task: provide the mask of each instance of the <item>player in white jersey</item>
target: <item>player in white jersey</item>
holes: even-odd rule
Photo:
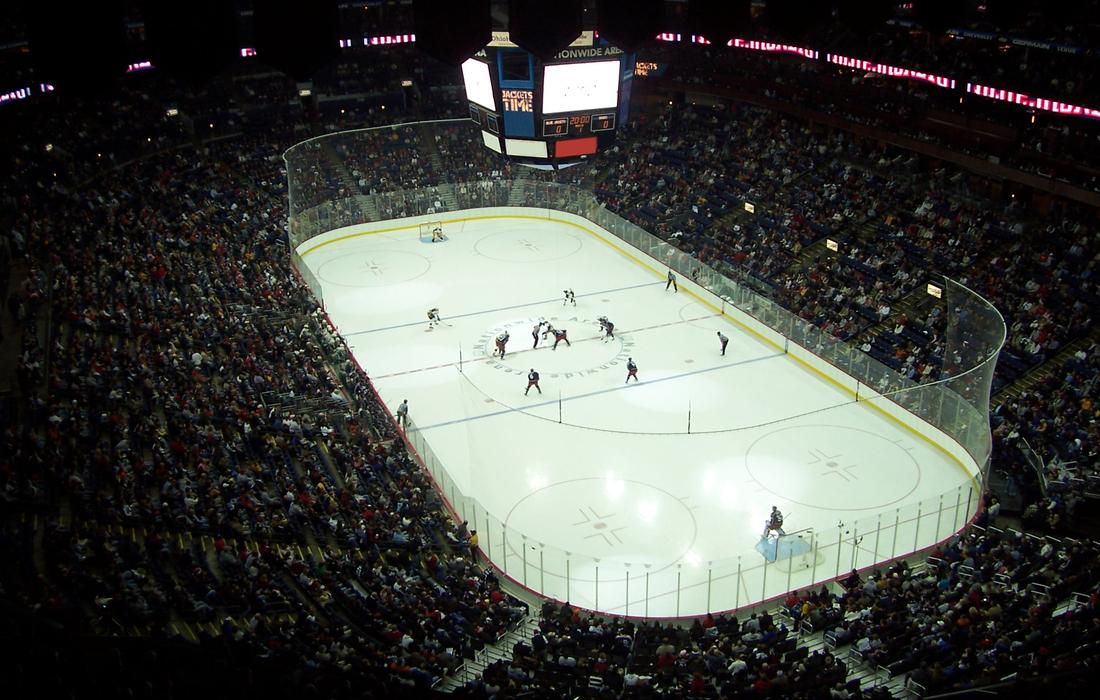
[[[432,329],[441,322],[438,308],[433,308],[427,311],[427,315],[429,323],[429,330]]]
[[[494,355],[499,354],[500,359],[503,359],[505,355],[505,347],[510,337],[509,333],[506,329],[502,334],[498,335],[495,340],[495,348]]]

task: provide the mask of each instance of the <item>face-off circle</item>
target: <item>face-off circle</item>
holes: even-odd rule
[[[318,267],[316,274],[324,283],[347,287],[379,287],[399,284],[413,280],[428,272],[431,266],[430,260],[421,255],[405,251],[381,250],[372,249],[354,254],[345,255],[325,262]]]
[[[578,572],[583,559],[618,561],[628,555],[632,563],[649,564],[651,574],[680,562],[696,543],[698,526],[690,506],[669,492],[644,482],[607,476],[574,479],[547,485],[532,492],[517,501],[508,512],[503,525],[510,532],[538,532],[547,533],[538,541],[526,540],[528,547],[542,545],[555,551],[556,557],[568,552],[577,556]],[[524,545],[518,537],[508,540],[509,556],[523,556],[518,549]],[[548,520],[559,522],[560,526],[548,530],[545,525]],[[585,580],[581,575],[575,580]]]
[[[562,231],[529,228],[518,231],[504,231],[487,235],[475,242],[474,249],[482,257],[502,262],[522,263],[535,262],[548,262],[567,258],[580,250],[583,244],[582,238]]]
[[[888,439],[871,431],[840,425],[803,425],[782,428],[768,432],[750,445],[745,456],[746,468],[755,481],[768,492],[785,501],[824,510],[880,510],[906,498],[919,486],[921,475],[920,465],[904,441]]]

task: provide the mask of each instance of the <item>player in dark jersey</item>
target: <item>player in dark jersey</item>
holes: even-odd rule
[[[557,329],[552,329],[555,340],[552,350],[556,350],[557,345],[562,341],[566,342],[567,346],[571,346],[571,344],[567,337],[567,331],[564,329],[559,330]]]
[[[769,533],[773,531],[780,535],[785,535],[783,528],[784,519],[782,514],[776,506],[772,506],[771,512],[765,528],[764,537],[767,537]]]
[[[562,291],[564,295],[563,306],[564,306],[570,303],[574,306],[576,306],[575,295],[572,289],[567,289]]]
[[[598,320],[605,335],[603,339],[605,342],[610,339],[614,339],[614,325],[607,317],[601,316]]]
[[[510,337],[509,332],[506,330],[495,339],[495,343],[496,349],[494,353],[495,354],[499,353],[499,357],[503,359],[505,355],[505,347]]]
[[[724,356],[726,351],[726,348],[730,339],[720,331],[718,331],[717,334],[720,341],[721,349],[721,355]]]
[[[525,397],[528,393],[531,387],[535,387],[542,395],[541,389],[539,386],[539,373],[532,368],[529,372],[527,389],[525,391]]]
[[[625,383],[629,383],[630,378],[634,378],[636,382],[638,382],[637,371],[637,366],[632,358],[628,358],[628,362],[627,366],[628,374]]]

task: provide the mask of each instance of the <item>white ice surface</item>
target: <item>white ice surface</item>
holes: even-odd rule
[[[587,607],[631,615],[670,616],[733,608],[931,544],[963,524],[972,498],[968,473],[945,452],[847,394],[689,294],[666,291],[662,268],[648,267],[584,230],[549,221],[499,218],[446,224],[448,241],[422,243],[416,228],[344,238],[308,252],[304,259],[322,282],[327,311],[390,409],[408,398],[411,416],[438,462],[430,466],[447,499],[479,531],[483,549],[511,577],[539,591]],[[772,504],[787,514],[787,531],[811,529],[815,555],[766,567],[755,547]],[[543,341],[533,350],[531,328],[542,317],[567,330],[572,346]],[[511,336],[505,360],[491,357],[494,338],[506,328]],[[615,340],[603,341],[596,320],[601,315],[615,322]],[[530,368],[540,371],[542,393],[524,394]],[[627,357],[637,361],[641,382],[624,385]],[[445,324],[428,331],[426,310],[438,306]],[[576,290],[577,306],[562,306],[562,289]],[[719,355],[718,330],[731,338],[725,357]]]

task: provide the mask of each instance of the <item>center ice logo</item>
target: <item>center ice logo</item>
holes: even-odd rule
[[[479,337],[475,346],[486,359],[487,366],[506,373],[521,375],[526,374],[533,361],[544,378],[569,379],[597,374],[613,368],[624,367],[632,353],[635,342],[630,336],[617,334],[605,343],[599,320],[579,316],[539,318],[534,316],[507,321],[485,330]],[[544,339],[540,333],[537,347],[533,347],[531,331],[539,321],[548,321],[556,328],[568,330],[571,345],[559,344],[557,350],[552,350],[554,339],[550,334]],[[494,356],[496,338],[506,330],[510,335],[505,360]],[[528,359],[523,359],[511,360],[516,354]]]

